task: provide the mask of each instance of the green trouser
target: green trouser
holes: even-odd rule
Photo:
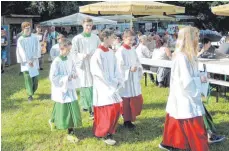
[[[37,89],[38,87],[38,76],[33,77],[31,78],[28,71],[24,71],[26,72],[23,72],[25,83],[25,85],[28,96],[32,96]]]
[[[207,110],[205,106],[203,104],[205,111],[205,115],[203,115],[204,124],[207,131],[212,131],[210,132],[216,133],[216,129],[214,125],[213,120],[210,114]]]
[[[88,112],[93,112],[93,88],[91,87],[83,87],[85,88],[81,88],[80,91],[80,103],[83,109],[86,109],[90,111]]]
[[[74,102],[67,103],[63,103],[55,102],[52,113],[51,120],[55,125],[57,129],[61,129],[76,128],[82,126],[82,122],[80,110],[78,103],[78,101],[72,101]]]

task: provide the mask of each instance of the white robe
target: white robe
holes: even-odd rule
[[[124,88],[120,89],[120,96],[123,97],[133,97],[137,96],[141,94],[141,88],[140,81],[143,75],[143,69],[138,57],[134,48],[131,48],[131,50],[128,50],[122,46],[121,46],[115,54],[117,59],[118,68],[121,73],[123,78],[125,79],[125,83]],[[133,66],[137,66],[137,71],[135,72],[131,72],[130,69]]]
[[[53,45],[50,51],[50,56],[52,61],[57,57],[60,55],[60,51],[59,44],[54,44],[56,45]]]
[[[84,55],[88,54],[91,56],[93,55],[95,51],[98,47],[100,43],[100,40],[98,36],[92,33],[90,37],[85,37],[81,34],[78,35],[73,38],[72,43],[72,52],[70,53],[75,53],[75,54],[79,60],[80,61],[79,70],[79,75],[81,83],[81,87],[91,87],[93,84],[92,76],[90,70],[90,61],[91,57],[86,59],[82,58],[84,57]]]
[[[29,66],[28,64],[29,62],[33,62],[34,67],[37,69],[39,69],[39,60],[38,60],[41,56],[41,48],[39,40],[35,34],[31,34],[31,36],[27,37],[20,36],[17,42],[16,54],[17,58],[17,62],[21,64],[21,72],[27,71],[29,70]]]
[[[60,57],[55,58],[51,65],[50,74],[49,73],[49,78],[51,82],[52,87],[51,88],[51,99],[56,102],[63,103],[69,103],[75,101],[73,100],[77,100],[76,89],[77,88],[79,87],[79,78],[73,79],[70,82],[68,79],[70,75],[76,75],[78,76],[75,65],[70,55],[66,61],[62,61]]]
[[[121,102],[123,100],[122,99],[119,95],[119,89],[124,86],[124,82],[120,73],[117,66],[116,58],[114,54],[113,50],[109,49],[109,51],[105,52],[99,48],[98,48],[94,54],[91,59],[91,71],[93,78],[93,105],[96,106],[102,106],[109,105]]]
[[[194,68],[189,62],[187,58],[182,52],[178,53],[173,61],[173,64],[171,70],[170,91],[166,108],[167,113],[172,117],[176,119],[182,119],[193,118],[198,116],[202,116],[205,113],[201,99],[201,82],[199,74],[197,67]]]

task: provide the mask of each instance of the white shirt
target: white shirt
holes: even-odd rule
[[[51,65],[50,74],[49,73],[49,78],[51,82],[51,99],[56,102],[63,103],[68,103],[77,100],[76,89],[77,88],[79,87],[79,78],[73,79],[70,82],[68,79],[70,75],[73,75],[78,76],[75,65],[71,57],[69,56],[68,55],[68,59],[64,61],[59,57],[55,58]]]
[[[93,105],[96,106],[103,106],[121,102],[123,100],[122,99],[119,94],[118,90],[124,85],[124,82],[118,68],[115,55],[114,54],[113,50],[109,49],[109,51],[105,52],[102,49],[98,48],[94,54],[91,59],[91,71],[93,78]]]
[[[91,87],[93,84],[92,76],[90,70],[90,61],[91,57],[89,58],[84,58],[84,55],[88,54],[91,56],[93,55],[95,51],[98,47],[100,43],[100,40],[98,36],[92,33],[90,37],[85,37],[81,34],[78,35],[73,38],[72,43],[72,53],[76,53],[75,54],[81,63],[80,62],[79,71],[79,75],[81,83],[81,87]]]
[[[184,119],[193,118],[205,114],[203,106],[201,99],[201,82],[199,74],[197,67],[192,67],[187,58],[184,54],[180,52],[180,53],[176,54],[176,56],[172,62],[173,64],[171,70],[170,91],[166,108],[167,113],[172,117],[176,119]]]
[[[132,48],[129,50],[128,50],[122,46],[121,46],[115,54],[117,59],[118,68],[120,71],[125,81],[124,88],[120,89],[120,96],[123,97],[133,97],[137,96],[141,94],[141,88],[140,81],[142,77],[143,73],[143,69],[134,48]],[[131,72],[130,69],[133,66],[137,66],[137,71],[135,72]]]
[[[165,47],[161,47],[159,48],[155,48],[152,55],[152,59],[165,60],[169,60],[169,58],[166,53],[165,49],[167,48]]]
[[[152,54],[148,48],[146,48],[148,47],[140,43],[136,49],[136,52],[140,60],[140,58],[151,58]]]

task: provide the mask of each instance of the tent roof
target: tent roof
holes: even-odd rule
[[[94,25],[99,24],[117,24],[117,22],[115,21],[109,20],[104,18],[91,16],[89,15],[78,13],[71,15],[55,19],[50,20],[43,22],[40,23],[41,25],[46,26],[52,26],[52,25],[56,26],[73,25],[82,25],[82,22],[85,18],[90,17],[93,21],[93,23]]]

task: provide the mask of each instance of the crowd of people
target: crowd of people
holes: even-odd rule
[[[71,41],[66,39],[64,35],[56,32],[55,27],[51,27],[52,33],[42,33],[40,25],[36,26],[36,33],[31,33],[31,24],[28,22],[23,22],[21,35],[18,39],[16,52],[17,56],[17,61],[21,66],[21,72],[23,72],[28,99],[29,103],[33,100],[33,96],[38,87],[38,83],[39,70],[42,70],[43,57],[46,52],[45,48],[50,49],[50,58],[51,66],[49,76],[51,83],[51,98],[54,102],[53,110],[49,122],[51,129],[67,129],[67,139],[71,142],[75,143],[79,141],[76,135],[76,131],[80,131],[82,125],[81,110],[89,113],[89,118],[93,120],[93,132],[94,136],[101,139],[108,145],[113,145],[117,143],[113,137],[115,133],[119,117],[123,116],[123,127],[133,130],[136,126],[134,122],[137,116],[141,114],[143,103],[143,96],[140,83],[143,73],[143,68],[151,68],[148,66],[142,66],[139,60],[142,58],[152,58],[152,61],[159,59],[164,60],[172,60],[172,69],[163,68],[153,69],[157,71],[157,77],[150,75],[152,82],[157,81],[159,87],[170,86],[170,91],[166,108],[166,117],[162,142],[159,147],[166,150],[178,149],[198,151],[205,151],[209,150],[208,143],[220,142],[224,140],[224,136],[217,135],[215,127],[212,118],[202,102],[200,89],[201,83],[206,83],[208,78],[198,72],[197,60],[199,49],[199,29],[189,26],[184,27],[172,36],[167,32],[162,36],[155,34],[145,35],[140,32],[136,33],[132,30],[125,30],[122,34],[116,29],[116,31],[105,29],[97,33],[98,35],[92,33],[93,21],[89,18],[85,18],[82,24],[83,28],[83,32],[75,36]],[[80,89],[80,101],[75,90]],[[210,46],[203,46],[203,52]],[[45,41],[51,43],[46,48]],[[206,40],[205,44],[209,44]]]

